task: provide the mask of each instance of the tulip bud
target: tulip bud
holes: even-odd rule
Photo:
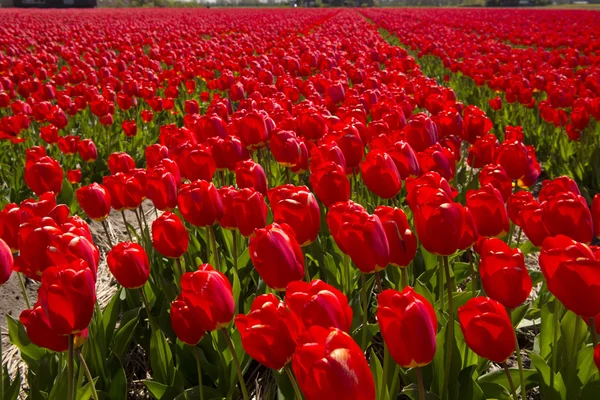
[[[479,235],[487,237],[502,237],[509,231],[510,223],[505,204],[499,191],[491,186],[484,186],[477,190],[471,190],[467,191],[467,195],[466,204],[474,219]]]
[[[374,150],[369,152],[364,160],[361,164],[361,176],[366,186],[379,197],[386,199],[392,198],[398,194],[401,188],[402,184],[401,178],[395,165],[391,157],[385,152],[378,150]]]
[[[267,206],[264,201],[263,195],[259,192],[252,188],[245,188],[239,190],[232,203],[233,209],[233,213],[235,217],[235,225],[243,236],[248,237],[252,236],[256,229],[264,228],[266,224]]]
[[[417,245],[417,240],[410,228],[405,213],[401,209],[384,206],[379,206],[374,212],[380,219],[384,229],[390,251],[390,259],[389,263],[398,267],[407,267],[416,255]]]
[[[251,160],[245,160],[237,163],[235,169],[236,185],[237,183],[238,188],[254,188],[263,195],[267,195],[267,181],[265,173],[261,165]]]
[[[114,175],[119,172],[126,173],[135,168],[135,162],[132,157],[128,154],[123,152],[115,152],[110,155],[108,159],[108,166],[111,174]]]
[[[33,162],[27,163],[25,168],[24,179],[26,184],[33,192],[39,196],[46,192],[53,192],[57,194],[61,192],[64,175],[63,171],[58,161],[48,156],[44,156]]]
[[[152,242],[155,249],[162,255],[169,258],[180,258],[187,250],[189,242],[189,235],[184,225],[176,214],[167,211],[152,222]]]
[[[115,245],[110,251],[107,256],[107,263],[111,272],[119,284],[126,288],[131,289],[142,287],[148,280],[150,272],[150,266],[148,257],[145,251],[141,245],[127,241]]]
[[[319,165],[316,170],[311,172],[310,179],[310,183],[315,194],[325,207],[330,207],[336,203],[348,201],[350,197],[350,184],[344,170],[339,165],[331,161]]]
[[[182,185],[178,197],[178,206],[181,213],[185,220],[195,226],[200,227],[213,226],[223,215],[223,207],[221,199],[213,183],[205,181],[195,181],[188,184]]]
[[[90,219],[100,222],[106,219],[110,213],[111,199],[109,192],[105,187],[97,183],[93,183],[91,184],[77,189],[76,196],[80,206],[86,213]]]
[[[14,262],[12,253],[10,248],[4,240],[0,239],[0,286],[7,282],[12,272]]]
[[[320,210],[315,197],[306,186],[297,187],[292,185],[284,185],[279,187],[269,190],[268,195],[273,213],[274,217],[274,222],[282,224],[287,223],[293,231],[298,242],[301,247],[308,245],[316,240],[320,229]]]
[[[199,320],[195,314],[192,308],[188,307],[185,301],[181,300],[181,295],[176,300],[172,302],[170,314],[171,324],[179,340],[191,346],[197,345],[205,334],[205,331],[203,330]]]

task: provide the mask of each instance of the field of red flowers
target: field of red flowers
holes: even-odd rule
[[[140,399],[455,400],[509,399],[596,400],[600,397],[600,241],[600,13],[588,11],[413,9],[126,9],[122,10],[0,10],[0,310],[3,341],[0,400]]]

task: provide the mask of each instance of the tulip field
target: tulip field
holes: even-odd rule
[[[600,12],[580,10],[376,8],[140,9],[46,10],[0,9],[0,284],[1,340],[0,400],[242,399],[405,400],[599,400],[600,390]]]

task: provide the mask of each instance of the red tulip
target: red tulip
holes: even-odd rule
[[[185,227],[177,215],[171,212],[167,211],[152,222],[152,242],[155,249],[162,255],[169,258],[180,258],[187,250],[189,242],[189,236]]]
[[[250,257],[254,266],[266,285],[275,290],[284,290],[289,283],[294,281],[301,280],[304,275],[304,256],[298,244],[290,227],[284,224],[280,226],[279,224],[273,223],[264,228],[255,230],[255,234],[249,239],[249,249]]]
[[[586,201],[583,197],[572,192],[564,192],[558,194],[546,201],[542,203],[542,217],[547,229],[551,236],[562,235],[568,236],[579,242],[590,243],[593,237],[593,223],[591,213]]]
[[[422,200],[420,200],[421,187],[425,191],[429,191],[432,189],[441,189],[443,193],[439,193],[446,196],[447,201],[451,201],[458,193],[458,191],[450,185],[446,179],[436,172],[430,171],[415,179],[411,178],[407,178],[406,182],[407,194],[407,201],[412,210]]]
[[[378,297],[377,320],[384,340],[394,361],[403,368],[413,368],[427,365],[432,361],[436,350],[437,317],[433,306],[422,296],[416,293],[413,288],[407,287],[401,292],[390,289],[383,291]]]
[[[45,313],[48,317],[49,324],[54,332],[60,335],[74,334],[86,329],[92,317],[96,300],[95,283],[92,272],[85,261],[78,260],[69,264],[51,267],[45,270],[42,276],[42,282],[38,294],[40,303]]]
[[[346,163],[346,167],[350,169],[354,168],[360,164],[364,156],[364,145],[357,129],[352,126],[347,126],[342,132],[340,136],[336,138],[336,142],[344,154],[344,158]]]
[[[561,176],[552,180],[546,180],[542,182],[542,187],[539,193],[538,197],[540,202],[546,201],[562,193],[570,192],[576,195],[580,195],[581,194],[576,182],[570,178],[566,176]]]
[[[148,257],[143,247],[138,244],[127,241],[115,245],[110,251],[107,256],[107,263],[111,272],[119,284],[126,288],[131,289],[142,287],[148,280],[150,272],[150,267]]]
[[[369,366],[361,349],[347,333],[335,328],[326,329],[315,325],[299,337],[296,350],[292,359],[292,367],[300,388],[306,400],[344,399],[349,400],[374,400],[376,395],[374,382]]]
[[[510,219],[514,224],[518,225],[519,215],[525,205],[531,202],[535,202],[534,198],[531,192],[525,191],[520,191],[510,195],[507,200],[507,206],[508,214]]]
[[[121,125],[121,127],[126,137],[135,137],[137,134],[137,125],[135,120],[124,120]]]
[[[52,125],[45,125],[47,126],[42,126],[40,129],[40,136],[46,143],[51,144],[57,143],[59,138],[58,133],[58,129],[56,126]]]
[[[45,219],[41,221],[49,224],[40,227],[30,226],[27,224],[22,224],[19,234],[19,242],[20,256],[15,262],[16,270],[35,280],[40,280],[44,271],[54,264],[47,250],[57,237],[63,233],[56,225],[53,221],[45,221]]]
[[[296,348],[296,341],[304,329],[299,319],[287,308],[285,303],[279,301],[274,294],[266,294],[254,298],[250,312],[246,315],[241,314],[236,317],[235,322],[237,328],[240,333],[243,348],[251,357],[267,367],[278,370],[282,368],[291,360]]]
[[[121,211],[124,209],[128,209],[132,210],[138,208],[141,204],[147,193],[147,188],[137,174],[130,174],[116,173],[118,174],[105,176],[103,179],[103,184],[110,193],[111,207],[117,211]]]
[[[199,114],[200,110],[198,102],[195,100],[186,100],[184,104],[184,110],[185,114]]]
[[[500,165],[488,164],[483,167],[480,171],[478,177],[481,188],[482,187],[489,185],[495,188],[501,193],[503,201],[507,202],[511,195],[513,188],[513,182]],[[528,193],[527,191],[522,193]],[[509,211],[509,217],[510,215],[510,209]]]
[[[334,162],[330,161],[319,165],[315,171],[311,171],[310,179],[310,183],[315,194],[325,207],[330,207],[336,203],[348,201],[350,197],[350,184],[344,170]]]
[[[74,184],[80,183],[82,178],[82,171],[79,169],[75,169],[67,171],[67,179],[69,183],[73,185]]]
[[[399,174],[402,179],[405,179],[409,177],[416,177],[420,175],[421,171],[417,157],[411,146],[407,142],[399,141],[387,147],[386,152],[392,159],[396,166]]]
[[[407,141],[415,152],[420,152],[433,145],[438,141],[438,130],[436,125],[428,116],[423,113],[419,113],[412,116],[411,120],[408,123],[403,129]]]
[[[59,194],[62,190],[62,186],[64,175],[63,171],[59,163],[54,159],[48,156],[44,156],[33,162],[27,163],[25,168],[24,179],[26,184],[33,192],[39,196],[46,192],[53,192]]]
[[[293,167],[299,163],[301,155],[300,144],[300,140],[293,131],[280,130],[273,133],[269,146],[275,160],[284,167]]]
[[[480,137],[468,148],[467,164],[473,168],[481,168],[489,164],[493,163],[495,155],[495,151],[499,144],[498,140],[494,134],[487,134],[481,137]]]
[[[188,272],[184,274],[181,280],[181,293],[179,299],[184,302],[198,321],[200,326],[203,331],[208,331],[217,330],[227,326],[234,316],[234,312],[235,304],[231,285],[223,273],[215,270],[208,264],[203,264],[194,272]]]
[[[510,357],[516,346],[516,340],[511,321],[504,307],[498,302],[492,299],[484,297],[471,298],[464,306],[459,307],[458,312],[458,317],[462,333],[468,346],[477,354],[481,357],[486,358],[497,363],[503,363]]]
[[[482,282],[486,294],[491,298],[499,302],[506,308],[513,309],[519,306],[528,298],[532,288],[532,281],[525,266],[524,257],[520,249],[517,248],[513,249],[500,239],[493,238],[485,240],[481,249],[480,267],[479,268]]]
[[[352,322],[352,310],[349,305],[346,297],[343,293],[332,286],[320,280],[314,280],[311,282],[296,281],[289,284],[286,289],[285,302],[290,308],[302,321],[307,329],[313,326],[320,326],[324,328],[329,328],[333,327],[349,333]]]
[[[349,212],[366,212],[365,208],[361,205],[350,200],[349,201],[336,203],[328,211],[326,219],[331,234],[336,244],[342,252],[346,253],[344,246],[339,240],[339,232],[342,226],[345,214]]]
[[[11,250],[4,240],[0,239],[0,286],[7,282],[12,272],[14,262]]]
[[[505,205],[501,195],[499,191],[491,186],[484,186],[477,190],[468,190],[467,195],[466,204],[474,219],[479,235],[487,237],[502,237],[509,231],[510,223]]]
[[[178,163],[182,176],[192,181],[199,180],[212,181],[216,168],[215,162],[212,156],[210,148],[202,144],[197,144],[197,145],[189,147],[183,150],[178,160]]]
[[[77,150],[81,158],[86,162],[93,162],[97,160],[98,154],[96,146],[94,142],[90,139],[85,139],[80,141],[77,145]]]
[[[550,291],[562,302],[565,307],[578,315],[588,318],[594,317],[600,313],[600,260],[586,244],[577,242],[564,235],[544,239],[539,258],[539,263]]]
[[[437,143],[417,154],[418,161],[422,172],[426,173],[427,172],[434,171],[438,173],[446,179],[451,180],[454,176],[456,169],[456,164],[454,154],[450,149],[443,147],[438,143]]]
[[[238,195],[238,190],[231,186],[225,186],[218,189],[218,192],[221,198],[223,207],[223,214],[219,221],[220,226],[225,229],[232,230],[237,229],[236,214],[233,205],[235,199]]]
[[[287,223],[293,231],[298,242],[301,247],[311,244],[317,238],[320,228],[320,210],[315,197],[306,186],[283,185],[268,191],[268,196],[274,216],[274,222],[282,224]]]
[[[594,235],[598,238],[600,238],[600,194],[596,194],[593,200],[592,205],[591,211],[594,224]]]
[[[316,170],[318,166],[324,163],[331,161],[340,166],[344,170],[346,170],[346,163],[345,159],[344,154],[339,147],[336,142],[333,141],[328,143],[323,143],[316,147],[312,148],[310,153],[311,157],[310,166],[311,170]]]
[[[167,147],[159,144],[153,144],[146,147],[145,151],[146,163],[148,168],[153,168],[157,166],[160,161],[164,159],[169,158],[169,151]]]
[[[364,160],[361,164],[361,176],[365,184],[373,193],[382,198],[387,199],[395,197],[400,191],[402,184],[401,178],[395,165],[391,157],[386,153],[379,150],[374,150],[369,152]]]
[[[506,140],[495,150],[495,162],[503,167],[511,179],[516,180],[523,179],[529,172],[534,167],[533,162],[529,149],[521,142],[516,140]]]
[[[119,172],[126,173],[135,168],[135,162],[132,157],[128,154],[123,152],[117,152],[111,154],[108,159],[108,166],[111,174],[114,175]]]
[[[210,143],[214,160],[215,160],[216,168],[220,170],[226,168],[232,171],[234,171],[238,162],[250,159],[249,157],[248,151],[240,140],[240,139],[235,136],[228,136],[223,139],[219,137],[209,139],[208,143]]]
[[[257,149],[264,146],[268,140],[268,131],[264,116],[260,113],[255,111],[247,114],[241,118],[236,123],[239,137],[248,149]]]
[[[191,308],[182,300],[181,301],[181,294],[176,300],[172,302],[170,314],[171,324],[176,335],[179,340],[191,346],[197,345],[205,334],[200,322]]]
[[[237,183],[238,188],[253,188],[265,196],[267,191],[267,181],[265,173],[261,165],[258,164],[251,160],[237,162],[235,169],[236,185]]]
[[[100,222],[106,219],[110,213],[111,199],[109,192],[105,187],[97,183],[93,183],[91,184],[77,189],[76,196],[80,206],[86,213],[90,219]]]
[[[541,247],[544,240],[551,235],[547,228],[544,220],[543,219],[543,213],[542,206],[537,201],[533,200],[522,206],[517,219],[517,225],[519,225],[529,240],[537,247]]]
[[[78,144],[81,137],[69,135],[68,136],[60,137],[57,144],[60,150],[64,155],[69,156],[73,155],[77,152]]]
[[[94,280],[96,280],[98,266],[100,259],[100,254],[98,249],[89,238],[72,232],[68,232],[58,236],[54,236],[52,242],[45,252],[54,265],[61,265],[71,263],[80,259],[85,261],[93,274]]]
[[[223,216],[223,208],[221,199],[213,183],[202,181],[196,181],[181,186],[178,198],[178,204],[180,212],[184,219],[193,225],[199,227],[212,226]]]
[[[383,206],[378,206],[373,213],[379,217],[383,226],[387,239],[390,252],[390,258],[389,263],[398,267],[404,267],[408,266],[415,256],[417,248],[417,239],[411,230],[404,212],[402,209]]]
[[[245,188],[239,190],[232,202],[233,212],[235,219],[235,225],[243,236],[248,237],[252,236],[256,229],[264,228],[266,225],[266,219],[268,208],[261,193],[252,188]]]
[[[480,137],[488,133],[493,127],[492,121],[486,116],[484,111],[478,108],[477,106],[469,105],[464,109],[463,128],[462,136],[464,140],[472,144]]]
[[[147,195],[157,209],[163,211],[177,207],[179,178],[168,169],[160,164],[156,167],[148,170],[147,185]]]
[[[502,107],[502,99],[498,96],[494,98],[489,100],[488,102],[492,110],[497,111],[501,109]]]

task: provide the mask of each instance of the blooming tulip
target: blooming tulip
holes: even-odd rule
[[[330,207],[338,202],[348,201],[350,197],[350,184],[346,175],[342,167],[332,161],[319,165],[316,170],[312,172],[309,179],[313,190],[318,199],[322,202],[325,207]]]
[[[49,319],[39,301],[31,309],[27,309],[22,311],[19,318],[26,330],[29,340],[37,346],[58,352],[63,352],[68,350],[69,341],[69,337],[55,332],[50,324]],[[75,348],[79,347],[87,340],[87,329],[75,334],[74,343]]]
[[[543,220],[551,236],[561,235],[565,235],[584,243],[590,243],[593,237],[593,223],[591,213],[586,201],[583,197],[572,192],[562,192],[542,203],[542,212]]]
[[[25,168],[24,179],[26,184],[33,192],[39,196],[46,192],[53,192],[57,194],[61,192],[64,175],[63,171],[58,161],[48,156],[44,156],[33,162],[27,163]]]
[[[179,296],[176,300],[172,302],[170,314],[171,324],[176,335],[179,340],[191,346],[197,345],[206,332],[203,330],[199,320],[192,309]]]
[[[187,250],[189,242],[189,235],[184,225],[176,214],[167,211],[152,222],[152,243],[155,249],[162,255],[169,258],[180,258]]]
[[[401,209],[384,206],[378,206],[373,213],[379,217],[383,226],[387,239],[390,252],[390,259],[389,263],[398,267],[404,267],[408,266],[416,254],[417,246],[417,240],[410,228],[405,213]]]
[[[401,188],[402,181],[395,164],[390,156],[386,153],[379,150],[374,150],[369,152],[364,160],[361,164],[361,176],[366,186],[379,197],[386,199],[392,198],[398,194]]]
[[[108,216],[110,212],[111,202],[110,192],[103,186],[97,183],[93,183],[91,184],[77,189],[76,196],[80,206],[88,216],[91,219],[98,222],[104,221]]]
[[[248,237],[253,236],[255,229],[264,228],[266,224],[267,206],[264,201],[263,195],[259,192],[252,188],[245,188],[239,190],[233,200],[232,206],[235,219],[235,225],[243,236]]]
[[[237,183],[238,188],[254,188],[263,195],[267,195],[267,181],[265,173],[261,165],[251,160],[245,160],[237,163],[235,169],[236,185]]]
[[[205,181],[196,181],[181,186],[178,198],[178,203],[179,209],[184,219],[193,225],[199,227],[212,226],[223,216],[223,208],[221,199],[213,183]]]
[[[313,242],[317,238],[320,228],[320,210],[315,197],[306,186],[297,187],[292,185],[284,185],[267,191],[274,217],[274,222],[288,224],[293,231],[298,242],[301,247],[308,245]]]
[[[507,210],[500,192],[492,186],[484,186],[477,190],[471,190],[467,191],[467,197],[466,204],[474,219],[479,235],[487,237],[502,237],[508,232],[510,225]]]
[[[132,157],[128,154],[123,152],[115,152],[110,155],[108,159],[108,166],[111,174],[113,175],[119,172],[126,173],[135,168],[135,162]]]
[[[148,257],[143,247],[138,244],[127,241],[115,245],[109,252],[107,256],[107,262],[109,269],[119,284],[126,288],[131,289],[142,287],[148,280],[150,272],[150,267]]]

